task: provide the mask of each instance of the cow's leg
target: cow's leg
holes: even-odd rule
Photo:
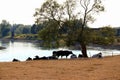
[[[66,58],[67,60],[67,56],[66,54]]]
[[[62,60],[62,55],[61,58]]]
[[[56,57],[59,58],[59,56]]]

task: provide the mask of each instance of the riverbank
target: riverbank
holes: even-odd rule
[[[76,59],[58,60],[45,60],[35,61],[17,62],[6,62],[0,63],[0,80],[120,80],[120,65],[119,60],[120,62],[120,56],[116,56],[112,57],[105,57],[101,59]]]
[[[15,42],[27,42],[36,43],[40,42],[37,40],[33,40],[21,39],[11,39],[7,38],[9,39],[3,38],[1,39],[0,40],[0,41],[5,42],[10,42],[8,41]]]
[[[109,49],[114,50],[112,49],[119,50],[120,50],[120,43],[117,44],[105,45],[91,44],[88,46],[91,48],[95,48],[100,49],[98,48],[105,49]]]

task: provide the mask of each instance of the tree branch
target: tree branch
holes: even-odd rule
[[[97,4],[97,1],[95,0],[93,5],[92,6],[87,12],[87,15],[89,13],[94,9],[96,4]]]
[[[84,5],[82,3],[83,0],[80,0],[80,5],[85,9]]]

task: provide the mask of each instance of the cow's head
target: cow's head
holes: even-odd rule
[[[52,56],[56,57],[57,55],[57,51],[53,51],[53,55]]]

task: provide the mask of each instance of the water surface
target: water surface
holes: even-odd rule
[[[0,46],[3,46],[7,48],[3,50],[0,50],[0,62],[9,62],[13,60],[15,58],[21,60],[19,61],[24,61],[29,57],[33,58],[37,55],[41,57],[46,56],[51,56],[53,51],[56,50],[60,50],[63,48],[57,49],[47,50],[43,50],[40,46],[39,48],[37,43],[25,42],[16,42],[4,41],[0,41]],[[98,49],[94,48],[96,49],[89,49],[87,52],[89,57],[93,55],[94,54],[98,54],[96,53],[102,52],[103,54],[103,56],[112,56],[112,54],[115,55],[120,55],[120,51],[118,50],[112,50],[106,49],[96,48]],[[79,50],[72,50],[73,53],[77,55],[81,54],[81,51]]]

